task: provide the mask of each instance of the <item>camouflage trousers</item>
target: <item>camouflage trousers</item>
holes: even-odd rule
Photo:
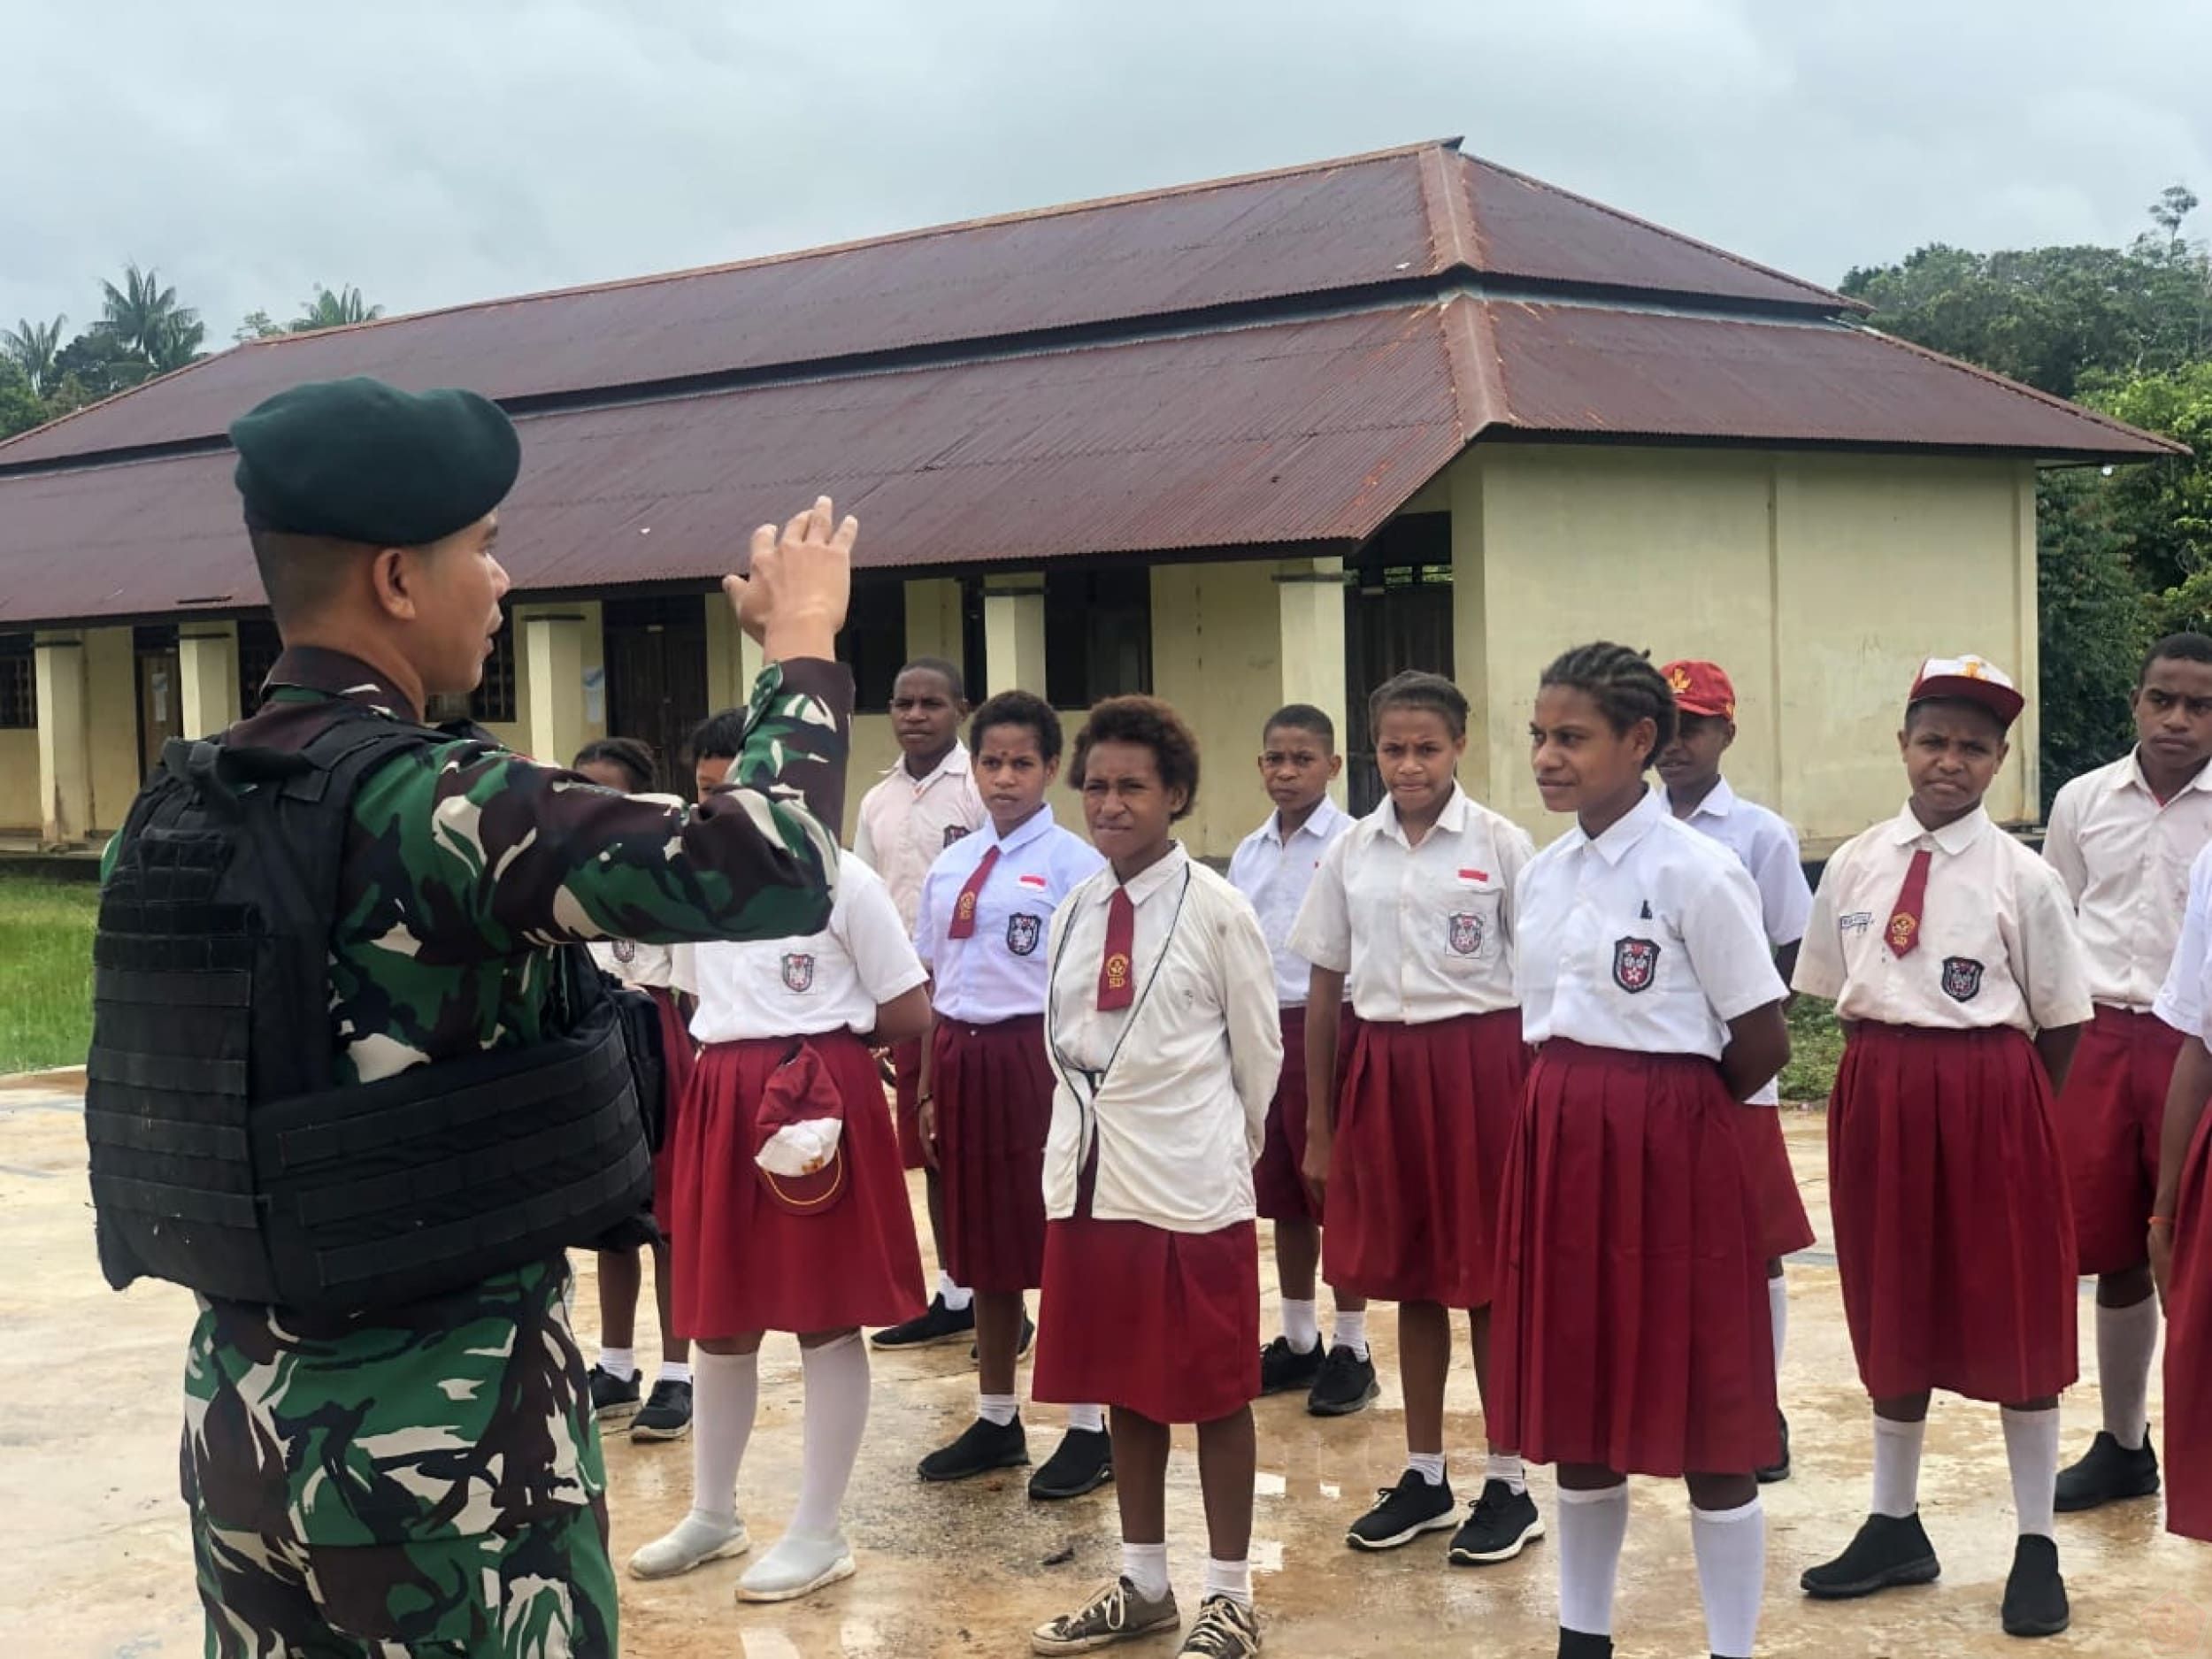
[[[318,1546],[224,1529],[194,1515],[194,1542],[199,1588],[206,1616],[205,1659],[614,1659],[618,1647],[617,1588],[608,1548],[605,1504],[600,1500],[566,1517],[525,1525],[511,1532],[420,1543],[379,1546]]]

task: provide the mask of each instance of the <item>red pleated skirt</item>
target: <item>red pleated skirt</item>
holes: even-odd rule
[[[1269,1110],[1262,1153],[1253,1171],[1257,1214],[1264,1219],[1322,1222],[1323,1202],[1307,1184],[1302,1172],[1306,1147],[1310,1095],[1304,1055],[1306,1010],[1302,1006],[1280,1009],[1284,1063],[1279,1087]],[[1356,1047],[1359,1022],[1348,1005],[1340,1015],[1337,1079],[1340,1094]]]
[[[810,1037],[841,1102],[846,1186],[841,1198],[815,1214],[798,1215],[770,1198],[754,1158],[762,1139],[757,1116],[764,1086],[799,1040],[788,1038],[708,1045],[700,1056],[676,1148],[672,1252],[673,1311],[678,1332],[692,1339],[720,1340],[765,1331],[802,1333],[893,1325],[918,1316],[925,1308],[921,1262],[894,1131],[874,1057],[850,1032]]]
[[[2164,1471],[2168,1529],[2177,1534],[2212,1542],[2212,1110],[2201,1118],[2185,1156],[2175,1221],[2174,1248],[2166,1300],[2167,1331],[2164,1365]]]
[[[1259,1288],[1256,1225],[1248,1220],[1207,1233],[1179,1233],[1141,1223],[1079,1216],[1048,1224],[1033,1396],[1047,1403],[1100,1402],[1122,1407],[1161,1424],[1204,1423],[1232,1416],[1259,1394]]]
[[[665,987],[641,987],[657,1006],[662,1039],[665,1101],[662,1146],[654,1157],[653,1211],[663,1233],[672,1232],[672,1191],[673,1154],[698,1053],[698,1045],[690,1033],[674,991]]]
[[[1764,1250],[1754,1164],[1754,1118],[1769,1111],[1734,1102],[1713,1063],[1700,1056],[1633,1053],[1551,1040],[1536,1056],[1502,1192],[1501,1285],[1492,1326],[1491,1440],[1540,1463],[1590,1464],[1650,1477],[1746,1473],[1778,1461],[1780,1452]]]
[[[2157,1182],[2161,1129],[2168,1086],[2185,1036],[2154,1015],[2100,1007],[2077,1049],[2056,1108],[2056,1125],[2074,1219],[2077,1269],[2082,1274],[2116,1273],[2139,1265],[2147,1258],[2147,1236]]]
[[[1326,1196],[1329,1221],[1324,1241],[1324,1278],[1336,1291],[1378,1300],[1436,1302],[1455,1309],[1484,1307],[1494,1296],[1499,1193],[1525,1086],[1526,1057],[1517,1009],[1416,1025],[1387,1022],[1362,1022],[1340,1095]]]
[[[1829,1126],[1831,1202],[1844,1307],[1863,1384],[1877,1400],[1938,1388],[1984,1402],[2017,1402],[2058,1394],[2076,1379],[2078,1310],[2073,1228],[2047,1075],[2028,1038],[2010,1027],[1970,1032],[1860,1023],[1851,1033],[1832,1097]]]
[[[927,1159],[920,1133],[918,1092],[923,1050],[920,1038],[895,1045],[891,1050],[895,1081],[895,1112],[898,1142],[903,1168],[910,1171],[927,1168]]]
[[[941,1020],[934,1030],[933,1091],[937,1118],[947,1271],[958,1284],[983,1293],[1010,1293],[1038,1287],[1042,1280],[1046,1226],[1041,1173],[1056,1081],[1045,1048],[1041,1017],[1028,1016],[980,1026]]]
[[[1778,1109],[1769,1104],[1746,1109],[1753,1114],[1746,1127],[1750,1139],[1751,1171],[1761,1217],[1761,1248],[1768,1260],[1778,1259],[1811,1246],[1816,1239],[1796,1182]]]

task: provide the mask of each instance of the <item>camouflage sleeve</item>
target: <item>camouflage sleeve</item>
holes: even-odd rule
[[[658,943],[720,939],[768,939],[818,932],[828,924],[853,694],[850,672],[834,663],[803,660],[768,667],[756,682],[749,734],[726,785],[698,807],[624,795],[476,740],[463,740],[397,757],[363,783],[356,797],[347,872],[361,900],[389,912],[376,930],[424,963],[476,960],[556,944],[605,938]]]

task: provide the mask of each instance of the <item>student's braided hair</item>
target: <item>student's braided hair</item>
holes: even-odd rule
[[[1540,687],[1566,687],[1583,691],[1594,701],[1617,733],[1624,736],[1640,720],[1652,719],[1656,729],[1653,745],[1643,759],[1647,767],[1675,737],[1678,711],[1671,688],[1645,653],[1615,642],[1601,641],[1574,648],[1558,657],[1542,673]]]

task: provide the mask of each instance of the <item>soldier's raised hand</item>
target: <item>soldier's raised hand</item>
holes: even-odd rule
[[[851,552],[858,533],[857,519],[849,515],[835,522],[830,498],[823,495],[808,510],[793,518],[779,535],[774,525],[763,525],[753,533],[748,574],[726,576],[723,586],[741,628],[762,645],[764,656],[772,662],[795,657],[833,658],[835,634],[844,626],[849,602]]]

